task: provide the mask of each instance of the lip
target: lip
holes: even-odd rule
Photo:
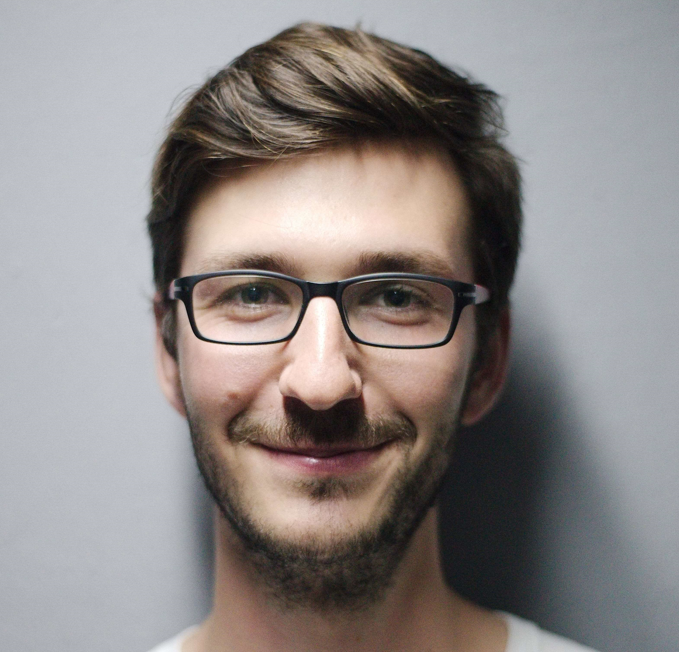
[[[311,474],[330,475],[341,475],[355,473],[364,469],[376,460],[389,445],[392,441],[388,441],[369,448],[333,447],[275,448],[260,444],[257,446],[262,450],[274,461],[300,472]]]

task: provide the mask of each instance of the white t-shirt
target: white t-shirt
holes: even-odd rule
[[[508,625],[508,640],[505,652],[594,652],[593,650],[561,637],[544,631],[533,623],[509,614],[501,613]],[[194,628],[189,628],[172,639],[154,648],[151,652],[181,652],[181,645]]]
[[[501,613],[508,625],[508,639],[505,652],[595,652],[592,649],[543,630],[533,623],[510,614]]]

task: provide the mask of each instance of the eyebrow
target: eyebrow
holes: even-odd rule
[[[379,251],[360,253],[350,276],[377,273],[401,272],[445,277],[451,279],[455,277],[455,270],[445,259],[428,252],[390,252]],[[237,254],[217,254],[204,260],[195,273],[205,273],[238,269],[271,271],[301,278],[300,268],[291,257],[278,253],[264,254],[254,253],[241,253]]]
[[[359,255],[357,273],[364,274],[387,272],[398,272],[439,276],[451,278],[455,276],[454,268],[444,259],[434,254],[427,252],[370,252]]]
[[[219,254],[210,257],[203,261],[199,267],[196,273],[204,273],[237,269],[271,271],[292,276],[296,275],[297,266],[291,258],[282,254],[269,254],[243,253],[241,254]]]

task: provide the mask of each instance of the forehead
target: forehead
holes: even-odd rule
[[[437,148],[420,144],[372,144],[329,150],[227,172],[223,178],[216,178],[199,196],[190,213],[185,235],[181,274],[186,275],[224,269],[262,267],[317,281],[333,280],[371,271],[409,271],[434,274],[471,281],[471,260],[468,243],[469,213],[464,188],[447,154]]]

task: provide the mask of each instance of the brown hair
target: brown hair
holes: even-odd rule
[[[520,177],[516,161],[501,142],[504,135],[502,115],[495,92],[446,67],[424,53],[361,31],[304,23],[286,30],[269,40],[250,49],[212,77],[191,96],[173,122],[156,158],[152,181],[152,203],[147,222],[153,250],[154,282],[162,297],[180,269],[185,222],[193,199],[209,180],[231,166],[295,156],[307,152],[368,140],[400,140],[427,139],[445,148],[451,156],[464,183],[472,214],[472,240],[475,281],[491,289],[491,301],[478,309],[479,342],[483,342],[507,302],[519,251],[521,219]],[[156,309],[165,311],[164,338],[169,351],[174,352],[174,312],[161,303]]]

